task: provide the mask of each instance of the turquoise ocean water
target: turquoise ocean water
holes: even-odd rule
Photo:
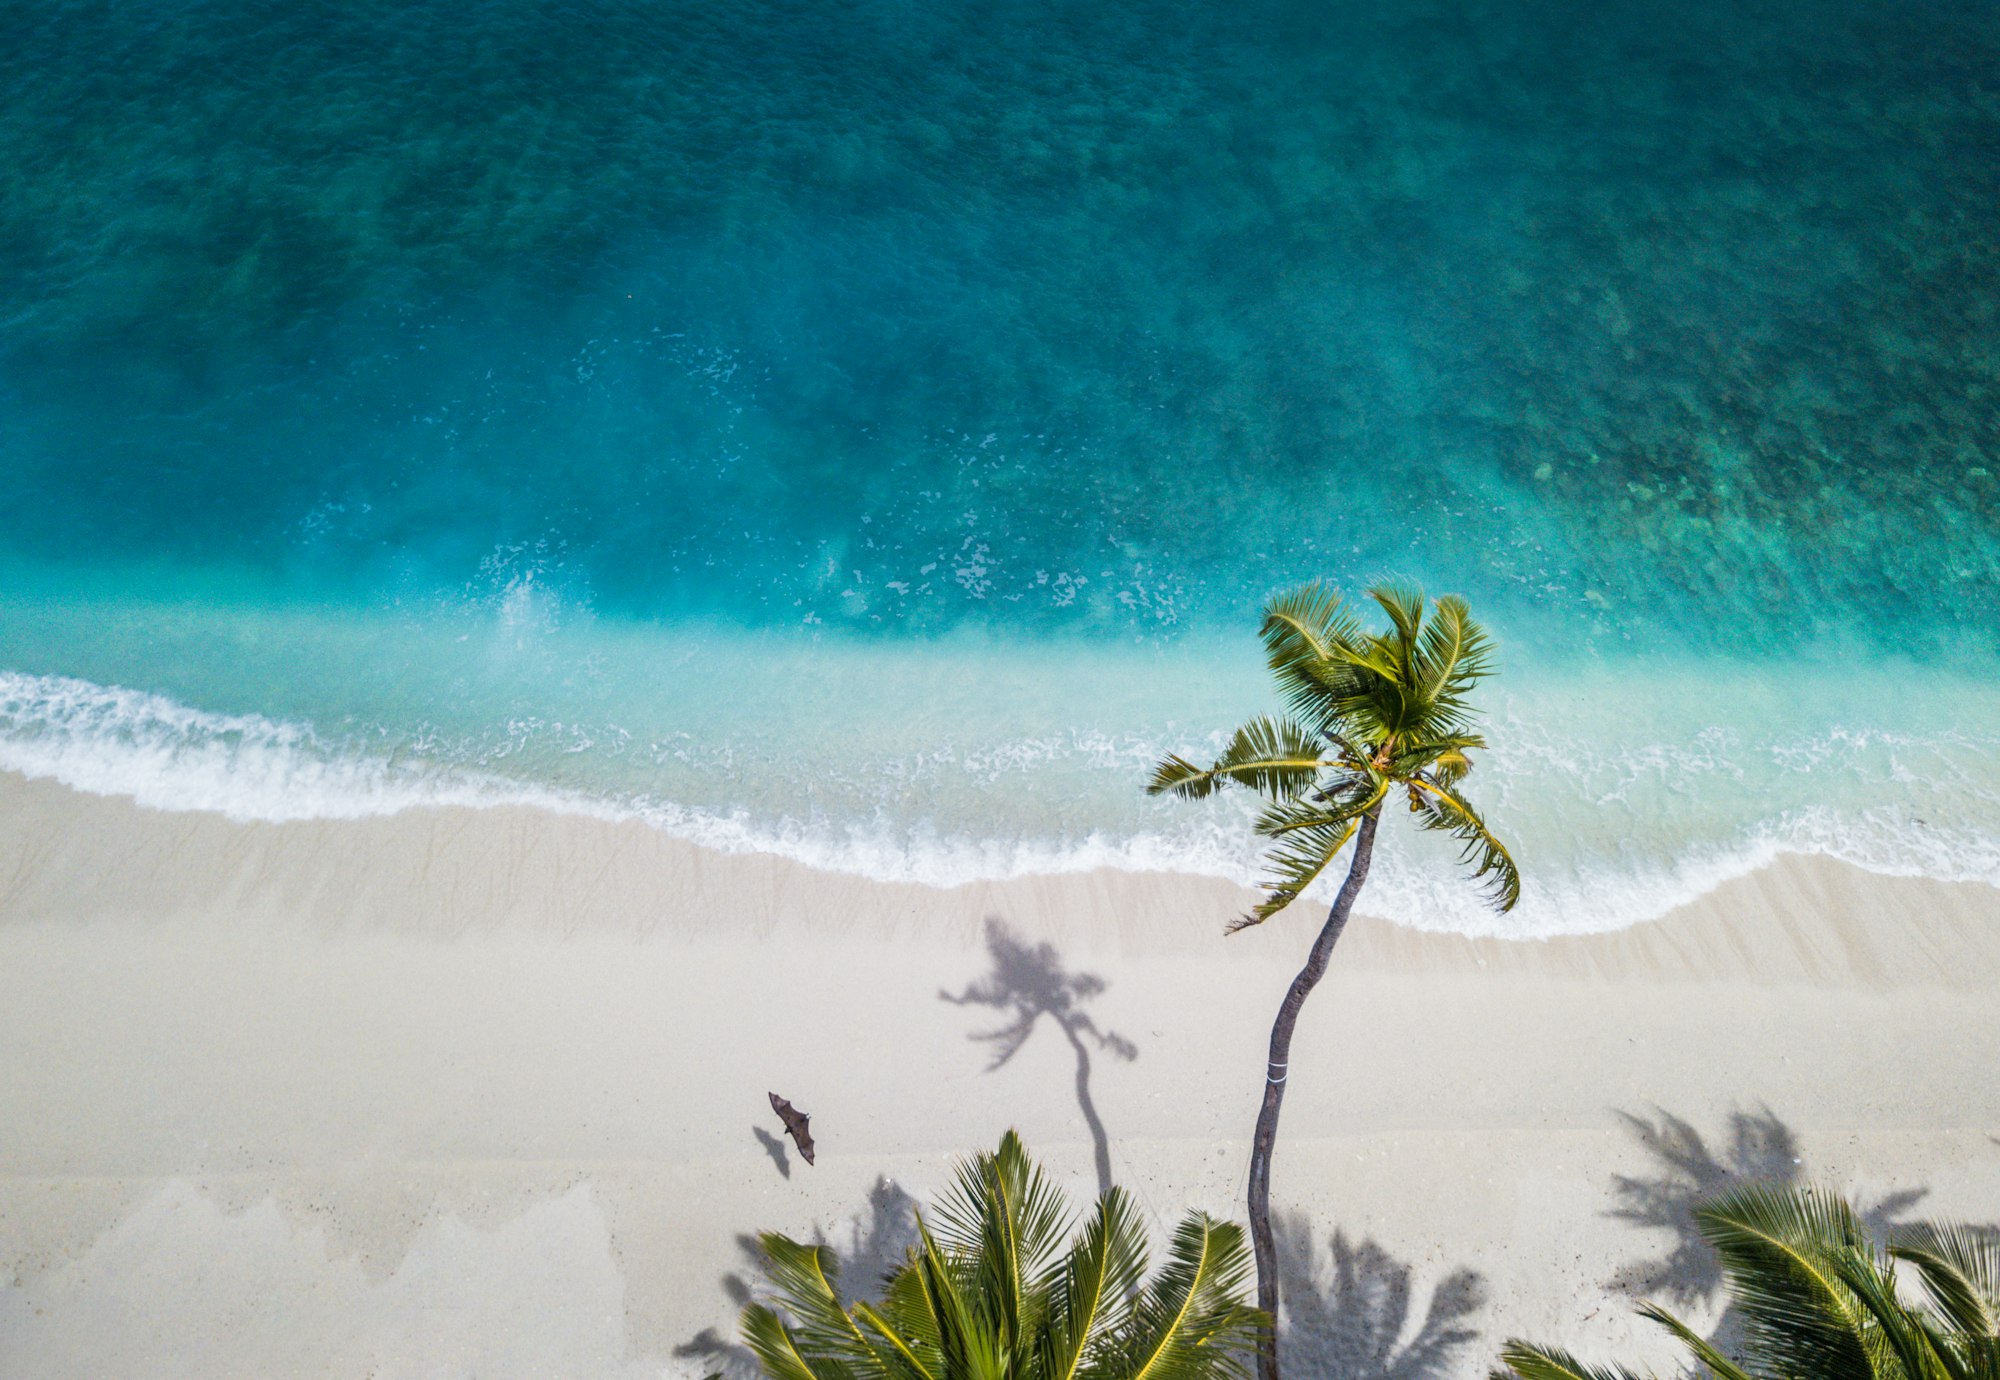
[[[710,843],[930,882],[1106,864],[1250,874],[1241,814],[1145,801],[1139,787],[1159,752],[1199,750],[1267,698],[1248,631],[1266,592],[1317,574],[1351,585],[1389,574],[1468,596],[1504,639],[1487,757],[1471,783],[1529,875],[1522,909],[1494,921],[1424,848],[1398,843],[1376,875],[1380,906],[1420,925],[1542,933],[1630,924],[1787,848],[1830,853],[1883,871],[2000,880],[2000,8],[1987,1],[1710,0],[1015,3],[215,3],[15,5],[0,25],[0,766],[166,807],[290,819],[508,799],[645,819]]]

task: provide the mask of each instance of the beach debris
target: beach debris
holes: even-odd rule
[[[814,1141],[809,1129],[809,1115],[799,1111],[790,1101],[772,1092],[767,1094],[774,1110],[780,1118],[787,1133],[796,1145],[802,1159],[809,1165],[814,1164]]]

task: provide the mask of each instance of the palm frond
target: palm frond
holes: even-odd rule
[[[1184,799],[1203,799],[1214,793],[1224,783],[1212,767],[1204,768],[1176,754],[1168,754],[1158,765],[1146,788],[1147,794],[1154,795],[1170,792]]]
[[[828,1357],[851,1364],[864,1363],[873,1358],[870,1346],[839,1301],[836,1288],[837,1262],[832,1252],[823,1246],[803,1244],[777,1233],[764,1233],[758,1238],[767,1277],[793,1321],[787,1332],[805,1353],[817,1359]]]
[[[882,1380],[946,1380],[942,1353],[935,1348],[926,1348],[915,1338],[905,1334],[880,1312],[864,1302],[856,1306],[854,1316],[864,1328],[875,1333],[880,1340],[875,1352]]]
[[[1354,834],[1358,820],[1379,804],[1388,787],[1386,780],[1373,780],[1367,794],[1326,812],[1322,820],[1291,819],[1279,835],[1280,841],[1266,856],[1264,862],[1268,875],[1260,884],[1267,894],[1250,912],[1229,924],[1228,934],[1262,923],[1292,904],[1328,867]]]
[[[860,1373],[852,1361],[822,1352],[809,1353],[775,1311],[765,1305],[751,1304],[744,1309],[739,1324],[742,1336],[769,1380],[855,1380]]]
[[[1917,1271],[1927,1295],[1940,1314],[1965,1333],[1979,1337],[2000,1337],[2000,1237],[1955,1223],[1922,1224],[1899,1232],[1889,1249],[1893,1257],[1909,1262]]]
[[[1066,1226],[1063,1199],[1027,1155],[1017,1134],[1009,1130],[994,1153],[982,1153],[960,1166],[954,1182],[936,1209],[937,1235],[947,1255],[974,1263],[969,1288],[995,1315],[1007,1345],[1038,1327],[1042,1299],[1030,1285],[1059,1243]]]
[[[1311,787],[1322,764],[1320,741],[1313,732],[1289,718],[1259,716],[1239,728],[1214,764],[1205,770],[1173,754],[1161,762],[1147,788],[1148,794],[1172,793],[1186,799],[1203,799],[1225,784],[1245,785],[1273,799],[1290,799]]]
[[[1323,728],[1320,733],[1336,751],[1335,763],[1351,771],[1365,771],[1372,757],[1364,751],[1346,734],[1331,728]]]
[[[1383,584],[1370,589],[1369,595],[1390,617],[1403,653],[1399,660],[1405,660],[1418,642],[1425,615],[1425,597],[1421,591],[1413,587],[1396,584]]]
[[[1754,1380],[1751,1376],[1722,1353],[1708,1341],[1665,1310],[1646,1302],[1638,1308],[1641,1315],[1661,1325],[1674,1335],[1720,1380]]]
[[[1075,1380],[1094,1351],[1101,1351],[1107,1338],[1124,1328],[1146,1265],[1145,1230],[1135,1209],[1124,1191],[1113,1186],[1099,1200],[1097,1209],[1070,1251],[1053,1268],[1044,1284],[1052,1300],[1042,1335],[1039,1380]]]
[[[914,1250],[906,1263],[889,1277],[879,1306],[862,1303],[853,1310],[858,1321],[881,1337],[883,1345],[876,1350],[892,1352],[902,1359],[903,1367],[922,1380],[943,1380],[942,1327],[924,1283]]]
[[[1588,1365],[1563,1349],[1538,1347],[1516,1339],[1507,1342],[1501,1349],[1501,1360],[1506,1369],[1493,1371],[1493,1380],[1595,1380],[1642,1380],[1638,1374],[1622,1367]]]
[[[1146,1288],[1146,1231],[1127,1194],[1110,1189],[1065,1252],[1048,1246],[1062,1230],[1062,1208],[1012,1132],[993,1152],[966,1163],[935,1222],[925,1213],[916,1215],[917,1244],[889,1279],[880,1303],[861,1302],[845,1313],[837,1303],[831,1253],[774,1234],[763,1238],[766,1278],[776,1307],[761,1301],[743,1311],[742,1332],[769,1380],[1130,1380],[1143,1357],[1153,1380],[1242,1380],[1262,1316],[1244,1298],[1249,1265],[1240,1230],[1192,1215],[1175,1235],[1169,1263]]]
[[[1265,605],[1260,633],[1273,671],[1284,665],[1327,660],[1333,648],[1352,639],[1355,627],[1351,616],[1344,610],[1341,594],[1317,580],[1293,590],[1272,596]]]
[[[1520,899],[1520,879],[1518,870],[1505,846],[1492,834],[1474,808],[1447,782],[1438,777],[1413,776],[1407,780],[1412,807],[1424,828],[1448,834],[1461,842],[1460,864],[1472,866],[1474,879],[1490,878],[1485,888],[1490,903],[1501,912],[1509,911]]]
[[[1993,1285],[2000,1263],[2000,1245],[1983,1234],[1950,1224],[1902,1230],[1887,1255],[1879,1254],[1845,1200],[1810,1187],[1747,1187],[1734,1189],[1696,1209],[1696,1226],[1721,1257],[1730,1301],[1739,1314],[1744,1361],[1738,1363],[1663,1309],[1645,1304],[1641,1314],[1671,1331],[1716,1380],[2000,1380],[2000,1348]],[[1588,1368],[1567,1354],[1515,1344],[1502,1352],[1513,1374],[1496,1373],[1495,1380],[1612,1380],[1615,1373]],[[1925,1275],[1932,1309],[1905,1303],[1895,1272],[1896,1262],[1909,1262]]]
[[[1355,779],[1325,793],[1324,802],[1297,801],[1276,803],[1262,810],[1253,826],[1254,832],[1263,837],[1278,839],[1299,831],[1324,826],[1334,826],[1360,818],[1386,787],[1378,779],[1359,774]]]
[[[1288,704],[1298,716],[1320,726],[1332,726],[1334,700],[1351,688],[1352,673],[1333,656],[1336,650],[1352,645],[1359,639],[1359,628],[1352,615],[1343,608],[1340,594],[1317,581],[1268,599],[1259,633],[1266,650],[1267,664]]]
[[[1887,1351],[1893,1356],[1907,1380],[1973,1380],[1962,1365],[1960,1357],[1922,1315],[1907,1308],[1898,1300],[1893,1270],[1884,1267],[1872,1250],[1864,1247],[1837,1252],[1829,1258],[1837,1276],[1875,1324],[1865,1339],[1873,1352]]]
[[[1165,1264],[1138,1302],[1123,1338],[1115,1348],[1121,1373],[1131,1380],[1202,1380],[1217,1376],[1245,1376],[1264,1321],[1263,1314],[1239,1301],[1250,1274],[1251,1259],[1240,1228],[1194,1212],[1181,1222],[1169,1245]]]
[[[921,1214],[917,1215],[919,1245],[913,1256],[912,1269],[925,1296],[927,1311],[937,1319],[941,1373],[952,1380],[968,1375],[997,1349],[988,1335],[994,1329],[992,1304],[982,1308],[979,1296],[973,1292],[967,1273],[946,1257],[930,1233]]]
[[[1470,732],[1428,734],[1399,741],[1389,761],[1388,769],[1396,776],[1410,776],[1429,769],[1431,775],[1447,779],[1446,784],[1451,784],[1465,775],[1470,769],[1469,751],[1485,749],[1488,745],[1483,736]],[[1440,770],[1439,764],[1450,764]]]
[[[1472,764],[1466,753],[1460,750],[1453,750],[1439,756],[1432,765],[1431,774],[1440,784],[1453,788],[1469,774]]]
[[[1734,1299],[1744,1316],[1746,1341],[1778,1372],[1843,1380],[1876,1380],[1864,1326],[1864,1309],[1840,1276],[1835,1257],[1867,1248],[1849,1205],[1837,1197],[1810,1188],[1737,1187],[1696,1210],[1696,1220],[1703,1237],[1717,1250]]]
[[[1461,597],[1447,595],[1439,599],[1414,651],[1414,688],[1434,729],[1449,731],[1462,726],[1470,716],[1465,696],[1476,682],[1491,673],[1492,645],[1490,637],[1473,618]]]
[[[1329,656],[1332,663],[1358,673],[1335,698],[1336,710],[1343,716],[1357,716],[1366,714],[1382,686],[1401,688],[1406,684],[1408,671],[1393,639],[1373,636],[1361,636],[1344,646],[1336,647]]]

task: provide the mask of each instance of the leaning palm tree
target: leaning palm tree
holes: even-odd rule
[[[1264,900],[1230,927],[1232,933],[1270,918],[1299,898],[1352,841],[1349,870],[1305,964],[1287,992],[1272,1030],[1264,1092],[1253,1141],[1247,1198],[1261,1309],[1275,1320],[1280,1302],[1269,1206],[1270,1171],[1296,1021],[1307,997],[1320,980],[1368,874],[1382,808],[1392,795],[1404,796],[1420,827],[1452,835],[1499,910],[1514,906],[1520,884],[1513,860],[1458,789],[1484,739],[1472,732],[1471,689],[1491,671],[1491,641],[1457,596],[1442,597],[1428,613],[1422,594],[1389,586],[1369,591],[1392,625],[1384,633],[1367,633],[1335,592],[1316,582],[1267,603],[1261,633],[1269,664],[1291,713],[1255,719],[1239,728],[1218,759],[1205,769],[1176,755],[1163,760],[1147,790],[1200,800],[1227,786],[1246,786],[1268,799],[1254,829],[1272,841]],[[1260,1380],[1279,1377],[1275,1330],[1259,1353]]]
[[[768,1233],[759,1238],[778,1308],[753,1303],[742,1313],[743,1336],[770,1380],[1243,1380],[1264,1319],[1243,1297],[1249,1269],[1240,1229],[1193,1212],[1171,1238],[1166,1263],[1148,1284],[1145,1231],[1123,1190],[1109,1189],[1066,1251],[1059,1249],[1069,1224],[1063,1204],[1010,1130],[994,1152],[965,1163],[931,1223],[918,1216],[918,1242],[888,1279],[880,1302],[844,1305],[836,1292],[835,1262],[829,1250]]]
[[[1732,1359],[1672,1314],[1648,1303],[1641,1314],[1668,1330],[1716,1380],[1782,1377],[1786,1380],[1993,1380],[2000,1375],[2000,1245],[1992,1235],[1953,1225],[1926,1225],[1898,1233],[1885,1254],[1868,1238],[1851,1206],[1837,1195],[1806,1187],[1745,1187],[1712,1200],[1694,1214],[1702,1236],[1718,1251],[1730,1300],[1742,1319],[1740,1359]],[[1639,1380],[1639,1373],[1621,1366],[1592,1367],[1566,1352],[1515,1341],[1506,1344],[1495,1380]],[[1894,1270],[1898,1260],[1913,1266],[1923,1287],[1924,1304],[1905,1303]]]

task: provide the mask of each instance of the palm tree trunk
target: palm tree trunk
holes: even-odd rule
[[[1258,1380],[1280,1380],[1276,1332],[1279,1301],[1279,1288],[1269,1210],[1270,1169],[1289,1067],[1289,1055],[1296,1022],[1306,998],[1324,975],[1332,950],[1341,935],[1368,874],[1380,811],[1379,805],[1364,816],[1357,831],[1355,849],[1349,871],[1307,961],[1290,986],[1273,1026],[1263,1099],[1255,1129],[1249,1179],[1248,1208],[1258,1281],[1258,1304],[1269,1318],[1271,1330],[1258,1354]]]

